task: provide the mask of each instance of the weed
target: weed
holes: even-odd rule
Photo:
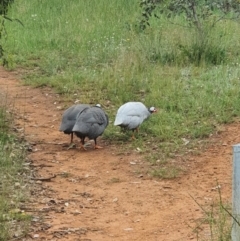
[[[1,103],[0,110],[0,174],[1,172],[0,188],[0,240],[4,241],[11,240],[13,233],[17,233],[23,237],[29,227],[31,216],[27,214],[19,208],[20,204],[25,201],[27,197],[28,191],[27,185],[23,185],[26,181],[24,177],[27,171],[23,166],[25,159],[25,148],[23,143],[10,133],[11,122],[13,117],[6,110],[7,101],[5,96],[0,96]]]
[[[63,172],[58,175],[63,178],[68,178],[72,176],[72,174],[67,172]]]
[[[197,240],[202,241],[202,240],[221,241],[229,241],[233,239],[231,239],[232,221],[232,216],[229,210],[230,206],[226,204],[223,203],[221,193],[220,186],[217,182],[217,188],[219,196],[217,201],[213,201],[209,208],[204,207],[200,204],[198,202],[195,198],[190,195],[192,198],[202,210],[204,214],[203,218],[199,220],[196,226],[193,230],[194,233],[196,233]],[[206,233],[208,234],[206,238]]]
[[[111,178],[108,182],[108,184],[118,183],[122,181],[118,178],[114,177],[115,178]]]
[[[158,178],[171,179],[178,177],[180,172],[180,168],[172,166],[173,167],[167,166],[163,167],[153,168],[155,169],[151,171],[151,175]]]

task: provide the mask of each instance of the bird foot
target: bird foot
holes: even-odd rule
[[[80,147],[80,151],[81,150],[87,151],[87,150],[82,144]]]
[[[73,143],[72,143],[68,146],[67,150],[71,149],[76,148],[76,145]]]
[[[95,145],[94,149],[102,149],[103,147],[96,145]]]

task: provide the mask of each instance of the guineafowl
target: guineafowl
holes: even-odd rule
[[[71,136],[70,144],[71,143],[73,142],[73,132],[72,130],[75,124],[78,114],[85,110],[85,109],[90,108],[90,105],[86,104],[78,104],[70,107],[66,110],[64,112],[62,116],[62,121],[59,130],[65,133],[66,134],[70,134]]]
[[[143,103],[139,102],[127,102],[118,109],[114,124],[115,126],[119,126],[133,131],[132,139],[135,139],[134,132],[135,130],[138,131],[138,128],[142,123],[145,120],[153,113],[157,111],[154,106],[148,109]]]
[[[101,105],[97,105],[92,107],[84,109],[78,116],[75,124],[73,128],[73,131],[76,135],[78,137],[81,139],[81,144],[80,148],[86,150],[84,146],[84,141],[86,137],[87,137],[94,140],[95,144],[94,148],[97,149],[101,148],[101,147],[97,145],[97,137],[98,137],[103,134],[103,133],[109,122],[108,119],[108,115],[104,112],[100,106]]]

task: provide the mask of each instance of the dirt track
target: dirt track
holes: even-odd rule
[[[207,151],[198,156],[188,157],[186,163],[188,171],[183,177],[172,180],[158,180],[141,173],[146,162],[142,156],[138,156],[135,152],[118,155],[117,146],[109,146],[101,140],[100,142],[104,149],[94,150],[90,147],[86,152],[76,149],[67,149],[66,145],[71,138],[58,131],[62,113],[60,97],[49,89],[35,89],[22,85],[15,75],[0,68],[0,92],[7,93],[9,99],[17,113],[15,125],[20,131],[23,127],[26,140],[31,144],[33,151],[28,155],[36,172],[36,177],[48,177],[56,175],[51,181],[35,181],[37,188],[33,193],[29,206],[29,210],[34,216],[33,224],[30,235],[24,240],[43,240],[120,241],[124,240],[133,241],[177,241],[198,240],[192,229],[196,224],[198,220],[204,217],[202,210],[195,201],[204,206],[209,206],[218,197],[217,182],[221,187],[222,197],[225,202],[231,202],[232,145],[239,142],[240,124],[236,123],[225,127],[221,133],[212,137],[212,144]],[[202,232],[206,239],[210,233],[207,229]],[[75,143],[80,142],[75,136]]]

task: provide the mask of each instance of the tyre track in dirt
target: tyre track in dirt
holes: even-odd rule
[[[188,157],[185,163],[187,171],[185,176],[171,180],[162,180],[154,179],[142,172],[146,165],[143,157],[134,152],[119,155],[117,146],[108,146],[102,139],[100,142],[104,149],[94,150],[90,147],[86,152],[79,150],[79,148],[67,150],[66,145],[71,139],[58,131],[63,110],[59,107],[63,105],[59,96],[48,88],[41,88],[35,89],[28,86],[23,86],[17,76],[0,68],[0,92],[7,95],[10,108],[15,110],[15,126],[19,131],[32,146],[32,151],[28,155],[36,177],[47,177],[57,175],[48,182],[42,181],[32,181],[36,186],[32,193],[28,206],[28,210],[34,217],[29,235],[23,240],[63,240],[108,241],[112,240],[151,241],[176,241],[197,240],[192,228],[196,226],[196,221],[204,217],[203,212],[195,201],[204,206],[209,206],[218,197],[217,182],[221,187],[223,201],[231,202],[232,145],[239,142],[238,134],[240,130],[240,124],[236,123],[224,127],[221,133],[212,137],[212,145],[200,155]],[[203,231],[206,237],[210,234],[207,229]],[[78,143],[78,139],[74,137],[75,142]],[[137,165],[132,165],[133,160]]]

